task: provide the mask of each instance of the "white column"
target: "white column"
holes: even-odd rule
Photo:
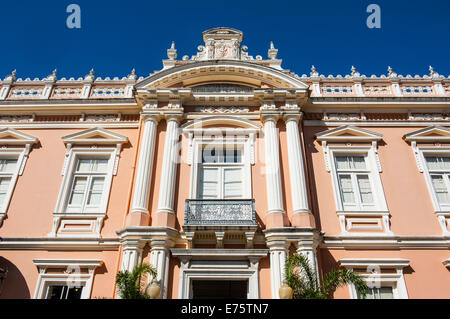
[[[131,272],[134,268],[137,265],[141,263],[142,259],[142,253],[143,247],[144,245],[137,240],[135,241],[127,241],[122,244],[123,246],[122,258],[121,267],[120,269],[123,271],[127,270]]]
[[[162,240],[156,240],[151,242],[150,263],[157,271],[157,280],[161,288],[161,292],[160,299],[167,299],[167,294],[169,271],[170,254],[169,247],[171,246],[169,242]]]
[[[266,185],[267,195],[268,213],[284,213],[282,194],[281,176],[280,167],[279,148],[278,133],[276,125],[277,117],[273,115],[268,115],[263,118],[264,122],[265,163],[266,167]]]
[[[296,249],[297,254],[301,254],[309,259],[308,260],[310,266],[314,271],[315,272],[318,283],[319,283],[320,279],[319,274],[317,258],[317,248],[318,244],[316,242],[307,240],[308,241],[300,241],[296,243]]]
[[[267,242],[267,246],[269,247],[270,251],[270,263],[271,285],[272,299],[280,299],[279,293],[279,289],[285,278],[285,264],[287,256],[288,250],[288,246],[286,241],[280,240],[281,241],[270,242],[272,241]]]
[[[156,132],[158,120],[155,116],[147,116],[144,120],[144,124],[139,153],[136,176],[134,187],[134,192],[132,204],[130,212],[137,212],[148,213],[148,203],[149,199],[150,185],[152,174],[154,149]]]
[[[286,126],[288,150],[288,155],[290,179],[293,213],[299,213],[310,212],[308,201],[308,196],[303,157],[302,146],[299,133],[298,122],[301,114],[296,114],[294,115],[286,116]]]
[[[179,134],[178,130],[179,126],[180,115],[170,115],[166,117],[167,127],[165,141],[163,162],[159,194],[158,208],[157,213],[163,212],[170,213],[174,213],[174,198],[178,159],[179,153]]]

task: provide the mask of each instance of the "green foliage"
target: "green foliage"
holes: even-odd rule
[[[363,278],[350,269],[336,269],[331,271],[324,276],[323,283],[319,286],[317,275],[308,262],[308,258],[300,254],[295,254],[288,257],[285,264],[285,270],[286,282],[293,290],[293,299],[331,299],[335,290],[340,287],[352,283],[358,291],[362,298],[365,298],[368,290],[368,287]]]
[[[157,276],[157,272],[155,268],[148,264],[144,263],[138,265],[130,272],[126,270],[118,273],[116,277],[116,283],[118,287],[118,291],[122,299],[150,299],[143,291],[146,287],[141,287],[141,279],[143,274],[148,274],[154,278]]]

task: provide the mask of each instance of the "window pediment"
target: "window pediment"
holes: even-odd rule
[[[402,138],[406,141],[415,142],[450,142],[450,128],[443,127],[434,125],[426,128],[424,128],[407,134]]]
[[[234,129],[246,129],[246,131],[259,132],[261,128],[261,126],[249,120],[237,117],[227,116],[211,116],[189,122],[185,124],[181,127],[184,132],[188,132],[192,131],[209,129],[207,130]]]
[[[318,141],[333,142],[375,142],[382,139],[382,135],[378,133],[371,131],[352,126],[347,125],[336,128],[318,133],[316,134],[316,138]]]
[[[90,129],[79,132],[62,137],[65,144],[122,144],[128,141],[127,137],[114,132],[109,131],[99,127],[94,128]]]
[[[32,145],[38,142],[38,138],[10,128],[5,128],[0,130],[0,145]]]

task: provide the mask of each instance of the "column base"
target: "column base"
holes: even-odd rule
[[[173,228],[175,228],[176,222],[176,216],[174,213],[164,212],[158,212],[153,215],[152,224],[152,226],[165,226]]]
[[[274,212],[266,214],[266,228],[275,228],[287,226],[289,225],[289,222],[286,213],[282,212]]]
[[[147,212],[130,212],[126,218],[126,226],[149,226],[150,222],[150,214]]]
[[[308,212],[294,212],[292,215],[291,220],[291,224],[293,227],[310,228],[316,228],[315,219],[312,213]]]

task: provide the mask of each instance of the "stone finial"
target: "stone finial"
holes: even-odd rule
[[[435,69],[430,65],[429,68],[430,73],[430,77],[435,78],[439,78],[439,73],[433,70]]]
[[[270,47],[268,51],[268,57],[273,60],[277,58],[278,53],[278,49],[275,49],[273,42],[272,40],[270,43]]]
[[[15,68],[11,73],[11,74],[6,76],[4,80],[6,82],[12,83],[13,82],[16,80],[16,76],[17,72]]]
[[[393,78],[397,77],[397,73],[394,72],[390,66],[388,66],[388,76],[389,78]]]
[[[95,79],[94,74],[94,69],[92,68],[89,73],[89,74],[86,75],[84,79],[85,81],[89,81],[91,82]]]
[[[173,40],[171,46],[167,51],[167,55],[170,61],[171,60],[175,60],[177,57],[177,50],[175,48],[175,43]]]
[[[354,77],[360,77],[360,74],[352,64],[351,71],[351,76]]]
[[[47,76],[47,80],[54,82],[57,80],[57,69],[55,68],[50,75]]]
[[[136,80],[137,78],[135,69],[133,68],[131,72],[127,77],[129,80]]]
[[[318,77],[319,75],[319,74],[316,70],[315,66],[313,65],[312,64],[310,75],[312,77]]]

